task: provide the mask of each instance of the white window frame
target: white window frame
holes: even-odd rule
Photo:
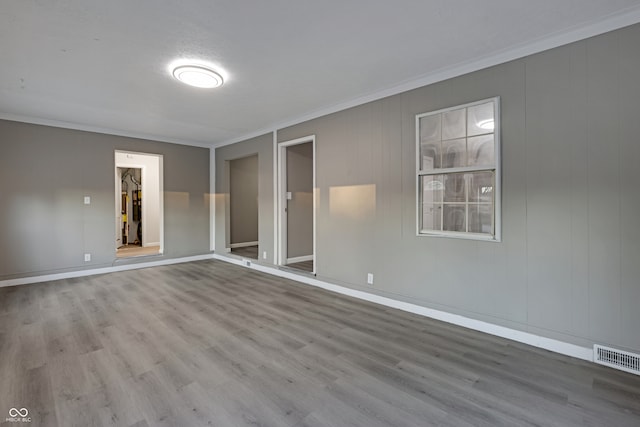
[[[417,114],[415,118],[416,150],[416,235],[420,237],[444,237],[475,240],[501,242],[501,155],[500,96],[495,97],[424,113]],[[424,117],[475,106],[494,101],[494,157],[495,161],[493,166],[470,166],[421,170],[421,162],[420,119]],[[421,230],[422,207],[423,206],[420,181],[424,176],[471,172],[481,172],[484,171],[494,171],[495,176],[493,206],[494,234],[482,233],[474,233],[465,231]],[[468,214],[465,220],[468,221]]]

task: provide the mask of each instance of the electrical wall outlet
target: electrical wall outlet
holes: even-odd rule
[[[89,253],[85,253],[84,256],[84,261],[87,262],[91,261],[91,254]]]
[[[372,285],[373,285],[374,281],[374,275],[372,273],[368,273],[367,276],[367,284]]]
[[[84,196],[84,204],[86,205],[90,205],[91,203],[91,197],[89,196]]]
[[[267,257],[267,251],[263,251],[263,259],[265,259],[266,261]]]
[[[251,265],[251,261],[247,259],[242,259],[242,262],[245,266],[250,267]]]

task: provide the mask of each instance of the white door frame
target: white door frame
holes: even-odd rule
[[[121,174],[118,167],[116,165],[115,172],[115,184],[116,192],[115,190],[116,222],[115,226],[116,234],[116,250],[122,243],[122,212],[121,214],[122,205],[121,201],[122,199],[121,195],[122,189]]]
[[[260,155],[258,151],[250,154],[231,158],[225,160],[224,165],[225,180],[227,184],[227,191],[225,191],[225,200],[224,204],[225,208],[225,250],[227,253],[231,252],[232,247],[240,247],[243,245],[237,246],[232,246],[230,234],[231,230],[231,196],[231,163],[236,160],[240,160],[255,156],[258,158],[258,168],[257,172],[258,182],[258,213],[260,209]],[[245,246],[259,245],[260,227],[260,220],[258,214],[258,238],[257,242],[248,242],[252,244]]]
[[[316,152],[315,135],[311,135],[287,141],[277,144],[277,223],[278,227],[277,234],[277,252],[276,261],[277,265],[282,266],[286,265],[287,243],[287,225],[286,198],[286,180],[287,176],[286,149],[291,146],[307,143],[312,143],[313,183],[313,248],[313,269],[312,273],[316,275],[316,218],[317,214],[316,161]]]
[[[142,212],[142,234],[143,240],[140,245],[145,247],[145,236],[148,236],[147,231],[148,222],[145,218],[149,211],[148,206],[148,201],[144,195],[148,193],[147,185],[149,179],[147,175],[146,165],[137,163],[119,162],[116,158],[115,163],[116,195],[116,216],[120,215],[119,227],[121,227],[121,216],[118,201],[121,196],[121,183],[118,179],[118,168],[130,168],[141,169],[141,178],[142,182],[141,189],[143,195],[141,208]],[[158,154],[135,152],[120,150],[114,150],[114,158],[119,153],[158,158],[159,188],[158,186],[159,196],[159,210],[158,214],[160,230],[159,235],[160,240],[159,245],[160,247],[159,252],[161,255],[164,251],[164,204],[163,171],[163,155]],[[118,229],[116,229],[116,239],[118,235]],[[117,253],[117,244],[115,249]]]

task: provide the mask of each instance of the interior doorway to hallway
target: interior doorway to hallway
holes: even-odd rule
[[[157,255],[163,253],[163,230],[162,159],[161,155],[115,151],[115,250],[117,258],[152,255]]]
[[[316,274],[316,216],[315,185],[315,135],[278,144],[278,209],[279,227],[278,264],[284,266]]]
[[[258,154],[227,161],[226,164],[227,176],[229,184],[229,196],[228,211],[226,216],[228,220],[226,225],[227,231],[227,250],[233,254],[245,258],[259,259],[259,247],[258,237],[259,227],[258,202],[259,192],[259,169]]]

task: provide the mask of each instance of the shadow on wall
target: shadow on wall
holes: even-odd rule
[[[7,279],[20,274],[76,268],[85,265],[83,253],[91,253],[92,261],[100,263],[111,262],[112,258],[107,259],[106,254],[111,252],[111,248],[96,248],[94,241],[105,238],[111,239],[111,229],[105,226],[112,222],[111,211],[103,211],[104,206],[103,201],[113,201],[113,192],[92,192],[90,205],[83,205],[83,197],[85,193],[82,189],[68,188],[60,188],[51,192],[38,190],[17,192],[8,195],[2,201],[3,205],[0,217],[6,224],[2,238],[0,262],[0,277]]]
[[[190,204],[190,194],[187,192],[165,192],[164,195],[166,204],[171,206],[172,210],[183,211],[188,211]]]
[[[8,233],[4,237],[9,246],[2,253],[4,269],[1,274],[12,273],[26,273],[43,269],[52,269],[61,262],[68,263],[76,258],[83,245],[83,232],[82,211],[67,208],[78,204],[79,191],[74,190],[61,190],[49,195],[35,194],[14,194],[10,200],[3,200],[9,207],[9,218],[13,220],[8,229]],[[80,258],[74,263],[79,264]]]

